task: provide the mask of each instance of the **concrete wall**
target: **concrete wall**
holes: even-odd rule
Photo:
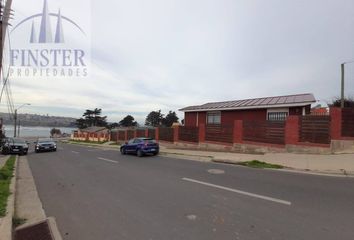
[[[267,109],[248,109],[246,110],[237,110],[225,111],[221,111],[221,125],[232,125],[235,120],[267,120]],[[192,127],[197,126],[201,124],[206,124],[206,116],[207,112],[204,111],[200,112],[185,112],[185,126]],[[292,116],[296,115],[297,116],[301,116],[303,113],[303,107],[289,107],[289,115]],[[310,104],[304,108],[307,115],[310,113],[311,108]]]

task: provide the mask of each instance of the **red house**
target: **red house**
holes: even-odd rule
[[[235,120],[266,120],[283,121],[290,115],[303,115],[310,114],[311,110],[311,104],[316,102],[315,98],[313,94],[296,94],[298,95],[279,96],[231,101],[207,103],[199,106],[190,106],[179,110],[185,112],[185,126],[190,127],[199,126],[200,124],[209,125],[213,124],[232,125]]]
[[[85,141],[91,141],[100,142],[109,141],[109,131],[107,128],[103,127],[87,127],[89,128],[81,129],[74,131],[74,132],[71,137],[72,140]]]

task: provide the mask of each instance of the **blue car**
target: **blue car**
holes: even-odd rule
[[[120,149],[121,154],[125,155],[126,154],[135,154],[139,157],[141,157],[147,154],[157,155],[159,152],[159,146],[157,142],[154,139],[150,138],[135,138],[130,140],[123,145],[122,145]]]

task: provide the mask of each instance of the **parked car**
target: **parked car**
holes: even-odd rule
[[[52,139],[45,138],[41,138],[36,141],[38,142],[35,142],[35,151],[36,153],[43,152],[53,151],[57,151],[57,146],[56,142]]]
[[[140,157],[144,155],[149,154],[157,155],[159,152],[159,145],[154,139],[150,138],[135,138],[130,140],[123,145],[121,146],[120,151],[123,155],[128,154],[135,154]]]
[[[12,154],[27,155],[29,146],[25,139],[17,138],[5,138],[3,142],[1,148],[1,153],[4,154]]]

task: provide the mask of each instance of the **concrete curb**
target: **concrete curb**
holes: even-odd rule
[[[16,208],[15,214],[19,217],[27,220],[26,223],[19,226],[15,229],[16,231],[36,225],[42,222],[47,221],[50,228],[51,234],[55,240],[63,240],[57,226],[56,221],[54,217],[49,217],[47,218],[41,201],[36,186],[28,160],[25,156],[18,164],[17,177],[17,181]]]
[[[21,157],[18,165],[17,178],[17,186],[15,206],[15,216],[23,219],[27,219],[25,223],[20,226],[30,225],[35,222],[42,221],[46,219],[46,215],[42,205],[32,173],[27,157]]]
[[[209,162],[213,161],[213,157],[211,156],[207,156],[191,155],[175,153],[171,153],[162,151],[160,151],[160,156],[171,158],[175,158],[187,160],[196,161],[205,162]]]
[[[47,220],[50,227],[51,232],[53,236],[53,239],[56,240],[62,240],[62,238],[57,226],[56,221],[54,217],[48,217]]]
[[[265,168],[261,170],[266,170],[283,172],[301,174],[314,175],[318,176],[337,177],[344,177],[354,178],[354,172],[353,174],[351,173],[336,172],[327,172],[315,171],[311,171],[304,169],[294,169],[283,166],[286,168],[282,169],[271,169]],[[236,166],[249,168],[250,167],[240,165],[237,163],[243,162],[241,161],[239,162],[230,160],[220,159],[214,159],[211,161],[215,163],[228,164],[234,165]]]
[[[1,240],[11,240],[12,238],[12,222],[15,210],[16,181],[17,177],[18,161],[19,157],[17,155],[14,167],[14,172],[13,176],[11,180],[10,189],[10,195],[7,202],[7,215],[4,217],[0,219],[0,226]]]
[[[82,143],[78,143],[66,141],[67,142],[62,142],[62,143],[74,145],[78,145],[92,148],[97,148],[104,149],[115,150],[119,151],[118,145],[102,145],[96,144]]]

